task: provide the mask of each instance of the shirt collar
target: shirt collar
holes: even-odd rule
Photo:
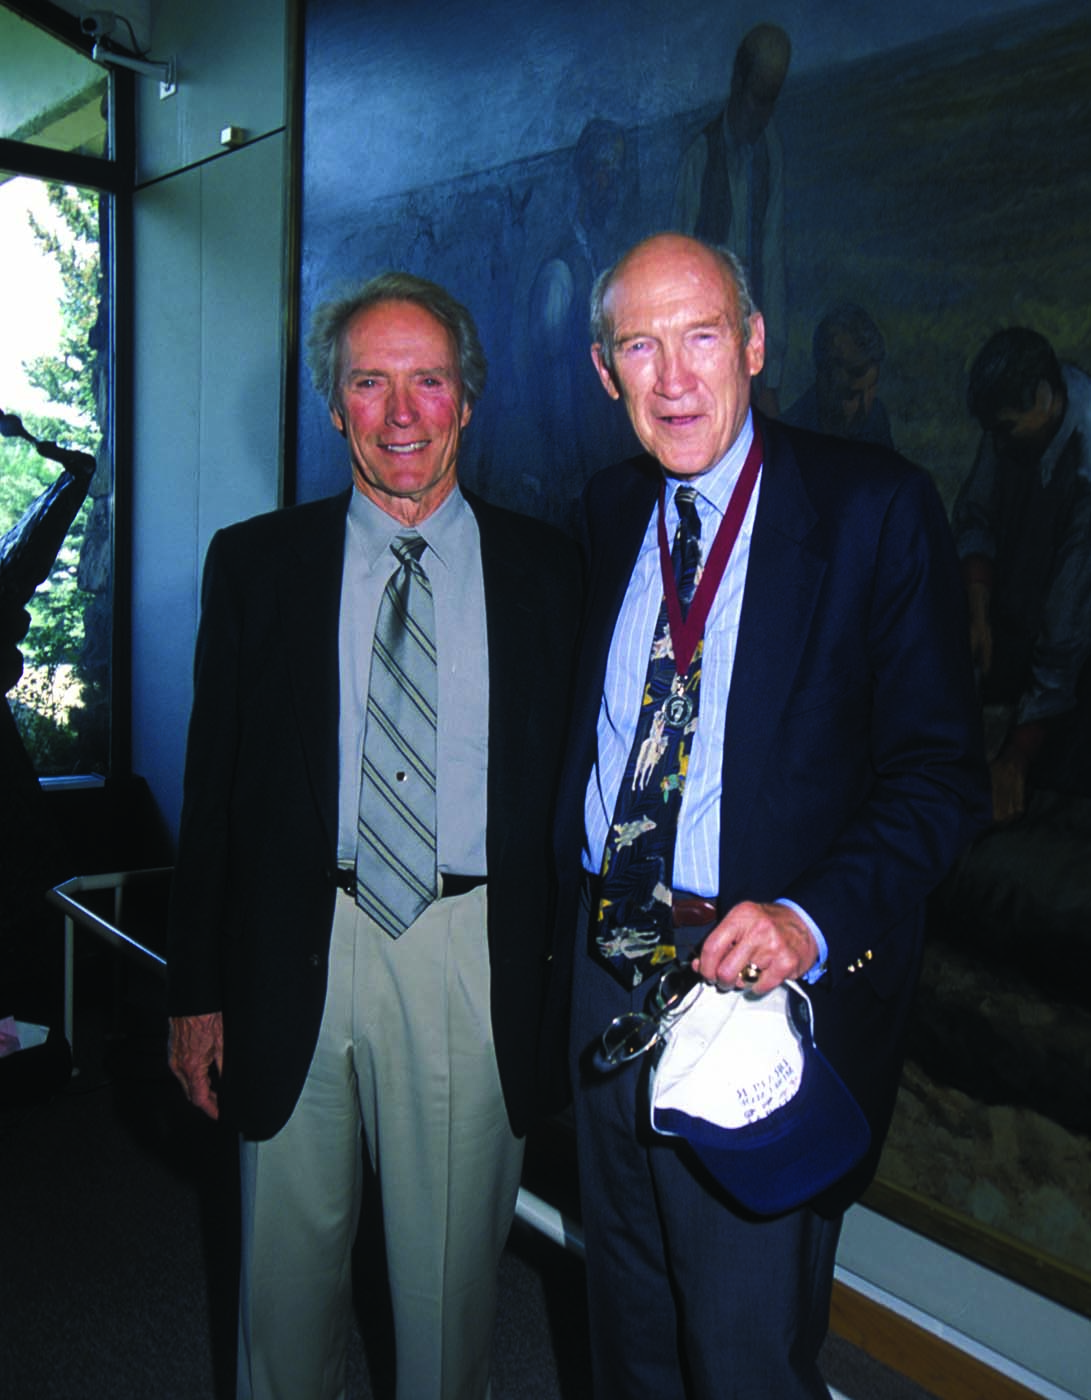
[[[1091,404],[1086,382],[1081,383],[1075,374],[1071,373],[1069,365],[1062,365],[1061,370],[1064,379],[1067,404],[1064,417],[1058,430],[1041,457],[1039,469],[1043,485],[1048,486],[1061,455],[1080,422],[1086,421]]]
[[[464,496],[457,486],[435,512],[414,526],[406,526],[384,511],[359,490],[353,487],[348,510],[348,530],[355,547],[359,549],[370,572],[383,565],[393,542],[399,535],[415,533],[424,538],[429,548],[442,563],[449,564],[457,540],[472,514]]]
[[[698,492],[698,496],[714,508],[721,517],[725,514],[736,483],[740,475],[752,442],[754,433],[752,414],[748,409],[745,421],[737,437],[722,458],[706,472],[692,478],[666,477],[666,502],[668,510],[672,507],[676,490],[683,485],[691,485]]]

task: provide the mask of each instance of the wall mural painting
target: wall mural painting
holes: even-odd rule
[[[499,503],[566,524],[587,475],[633,448],[623,413],[602,394],[587,353],[586,304],[592,277],[636,238],[665,226],[724,232],[753,264],[774,350],[759,389],[764,403],[805,425],[887,441],[931,471],[953,520],[965,566],[997,800],[1011,816],[978,841],[933,900],[929,945],[899,1107],[871,1204],[1091,1314],[1091,674],[1091,380],[1087,329],[1091,282],[1091,15],[1082,3],[1002,5],[968,0],[956,25],[941,4],[857,24],[854,5],[693,6],[680,22],[653,3],[543,4],[535,24],[505,29],[507,6],[310,0],[307,4],[302,319],[331,291],[391,266],[440,280],[475,312],[490,361],[490,381],[467,438],[464,478]],[[347,482],[341,446],[310,386],[300,377],[297,489],[304,500]],[[996,339],[1005,326],[1037,333]]]

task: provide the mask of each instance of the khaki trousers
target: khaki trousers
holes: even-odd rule
[[[301,1096],[286,1127],[268,1142],[241,1142],[242,1234],[238,1374],[238,1400],[343,1400],[351,1323],[350,1259],[360,1211],[362,1173],[361,1132],[379,1183],[394,1320],[398,1400],[483,1400],[487,1396],[498,1262],[512,1222],[524,1144],[512,1135],[503,1101],[491,1033],[485,887],[434,904],[396,941],[385,935],[343,892],[337,895],[326,1002],[318,1043]]]

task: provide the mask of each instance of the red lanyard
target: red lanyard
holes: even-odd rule
[[[697,645],[703,634],[706,621],[748,506],[762,461],[763,451],[760,431],[755,423],[752,443],[704,566],[699,584],[683,621],[667,537],[665,521],[665,482],[661,484],[658,507],[658,538],[661,569],[676,671],[683,678],[687,673]]]

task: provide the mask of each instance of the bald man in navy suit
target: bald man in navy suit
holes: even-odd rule
[[[594,360],[606,393],[624,404],[646,454],[593,477],[584,500],[590,574],[576,706],[556,829],[569,940],[559,942],[572,968],[571,1046],[596,1400],[764,1400],[827,1396],[816,1360],[825,1333],[841,1214],[871,1178],[894,1103],[906,1018],[920,967],[925,897],[989,816],[958,573],[942,508],[927,475],[888,451],[782,428],[751,411],[751,381],[762,369],[765,331],[739,263],[723,251],[675,234],[641,242],[600,278],[593,297]],[[644,695],[645,670],[670,567],[666,544],[679,524],[679,487],[694,487],[704,569],[724,516],[737,509],[740,525],[705,621],[696,726],[679,773],[651,773],[650,783],[683,788],[669,882],[651,897],[665,905],[670,948],[712,985],[765,995],[789,978],[809,983],[819,1046],[860,1105],[871,1132],[867,1155],[822,1194],[769,1218],[748,1212],[705,1173],[681,1139],[651,1137],[640,1058],[605,1076],[587,1065],[587,1052],[614,1015],[646,1006],[656,971],[638,972],[644,937],[627,929],[601,934],[603,862]]]

